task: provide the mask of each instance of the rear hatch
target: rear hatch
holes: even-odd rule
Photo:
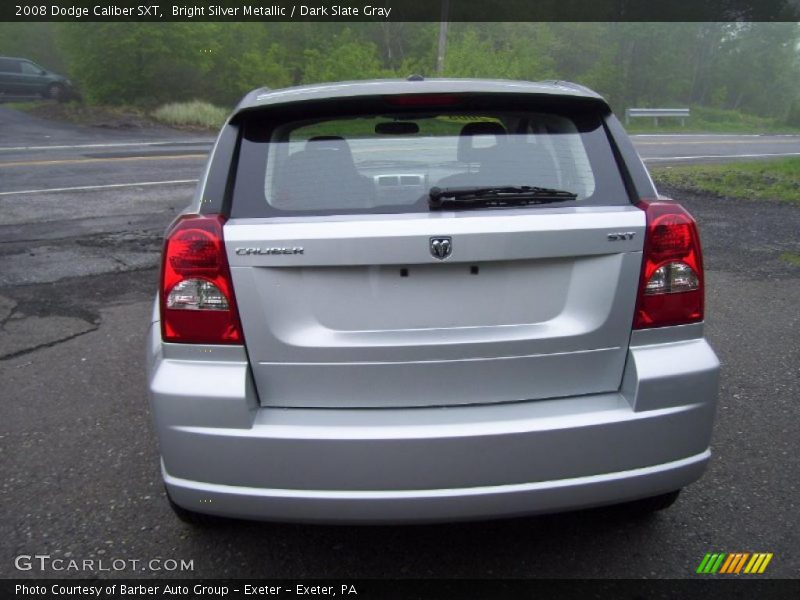
[[[508,109],[498,99],[466,106],[449,98],[453,106],[388,105],[344,112],[341,106],[309,115],[253,113],[245,116],[231,210],[224,234],[247,349],[261,404],[282,407],[399,407],[477,404],[563,397],[612,391],[620,386],[629,340],[641,263],[644,213],[630,204],[596,103],[578,110]],[[431,209],[430,188],[443,188],[446,201]]]

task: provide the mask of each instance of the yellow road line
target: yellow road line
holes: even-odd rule
[[[0,168],[7,167],[42,166],[69,164],[76,164],[97,163],[121,161],[142,161],[165,160],[180,160],[206,158],[208,154],[187,154],[183,155],[138,156],[130,157],[119,157],[97,158],[75,159],[42,160],[34,161],[23,161],[0,163]]]

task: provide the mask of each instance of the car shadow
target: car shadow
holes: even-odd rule
[[[210,527],[190,528],[191,546],[225,548],[234,554],[226,561],[225,577],[317,577],[400,578],[575,577],[574,564],[597,552],[623,560],[636,558],[629,548],[637,538],[648,539],[658,534],[659,529],[669,524],[668,511],[644,515],[632,505],[618,505],[557,514],[485,521],[416,525],[306,525],[222,520]],[[601,561],[597,561],[598,572],[582,572],[582,576],[605,577]]]

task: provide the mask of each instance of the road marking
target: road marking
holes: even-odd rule
[[[665,141],[651,142],[635,141],[634,145],[638,146],[651,145],[675,145],[679,144],[683,145],[698,144],[755,144],[759,143],[764,144],[776,144],[785,143],[794,144],[798,143],[798,140],[792,139],[752,139],[748,140],[729,140],[725,141],[707,140],[683,141],[677,141],[671,142]]]
[[[115,143],[108,143],[69,145],[54,145],[34,146],[6,147],[0,146],[0,151],[18,151],[49,150],[77,149],[86,148],[109,148],[130,147],[153,146],[190,145],[212,144],[214,140],[198,140],[194,141],[182,140],[174,141],[135,142]]]
[[[767,157],[800,156],[800,152],[793,153],[774,153],[752,154],[719,155],[707,155],[685,156],[663,157],[643,157],[642,160],[646,162],[651,161],[683,160],[702,159],[727,158],[752,158]]]
[[[721,138],[736,137],[745,137],[749,138],[758,137],[771,137],[785,138],[787,137],[800,138],[800,134],[693,134],[689,133],[683,134],[645,134],[632,134],[629,136],[634,138],[643,137],[673,137],[677,138],[692,137],[717,137]]]
[[[34,161],[18,161],[14,162],[0,163],[0,168],[5,167],[32,166],[40,166],[64,164],[98,163],[102,162],[125,161],[162,160],[171,160],[190,159],[207,158],[208,154],[187,154],[185,155],[171,155],[124,157],[91,158],[75,159],[40,160]]]
[[[156,181],[146,182],[111,184],[88,186],[83,186],[29,190],[23,190],[0,192],[0,196],[49,193],[54,192],[84,191],[88,190],[107,189],[148,186],[189,184],[194,184],[198,182],[198,179],[187,179],[183,180]]]

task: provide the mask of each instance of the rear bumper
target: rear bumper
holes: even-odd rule
[[[708,450],[700,454],[674,462],[629,471],[552,481],[467,488],[394,491],[328,491],[257,488],[209,484],[172,477],[162,468],[165,483],[173,500],[180,505],[198,511],[241,518],[328,523],[405,523],[437,522],[532,515],[622,502],[678,489],[700,478],[711,455]]]
[[[698,479],[706,467],[717,393],[719,362],[703,338],[664,343],[654,336],[631,348],[620,392],[551,400],[438,408],[388,409],[280,409],[259,407],[244,355],[232,348],[207,348],[195,357],[160,343],[156,330],[151,338],[150,375],[151,400],[161,448],[163,477],[174,502],[196,512],[265,520],[363,523],[443,521],[524,515],[603,505],[656,495],[678,489]]]

